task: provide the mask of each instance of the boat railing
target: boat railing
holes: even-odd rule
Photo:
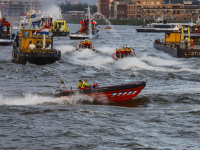
[[[43,36],[36,37],[30,36],[21,36],[21,38],[30,39],[43,39]],[[47,37],[46,39],[51,39],[51,37]]]
[[[37,48],[35,49],[21,49],[22,52],[29,52],[33,53],[37,52],[44,53],[55,53],[55,49],[51,50],[53,49],[45,49],[41,48]]]

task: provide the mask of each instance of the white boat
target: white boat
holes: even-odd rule
[[[41,11],[37,11],[33,10],[32,13],[28,12],[27,14],[26,12],[24,16],[22,16],[20,17],[24,19],[20,20],[21,24],[25,25],[30,23],[30,19],[32,23],[33,22],[40,20],[41,20],[42,14],[42,12]],[[31,16],[31,20],[30,18]]]
[[[189,27],[195,26],[196,25],[192,23],[188,24],[190,23],[168,23],[166,21],[159,23],[154,23],[148,24],[144,26],[143,26],[140,28],[136,28],[137,32],[175,32],[173,31],[180,32],[182,27],[182,26]],[[187,31],[187,28],[185,28],[185,31]]]

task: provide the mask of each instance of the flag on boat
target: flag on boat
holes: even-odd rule
[[[32,25],[38,26],[39,28],[41,21],[42,20],[40,20],[32,22]]]
[[[36,18],[36,14],[32,14],[34,15],[31,15],[31,18]],[[30,19],[30,15],[28,15],[27,14],[26,19]]]
[[[35,32],[34,35],[39,34],[37,33],[41,34],[44,34],[49,35],[49,26],[47,26]]]

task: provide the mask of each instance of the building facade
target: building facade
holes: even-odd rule
[[[6,6],[5,9],[6,14],[8,18],[13,19],[18,18],[24,14],[25,12],[29,12],[31,8],[31,0],[0,0],[0,5],[3,6],[1,7]],[[33,1],[32,2],[32,9],[40,10],[44,10],[50,8],[53,4],[53,6],[57,5],[56,2],[49,2],[48,0],[44,0],[38,1],[40,0],[35,0]]]
[[[97,12],[99,12],[107,18],[109,18],[111,11],[111,3],[115,0],[98,0],[97,5]]]
[[[110,18],[118,19],[123,18],[135,19],[140,18],[148,18],[152,19],[161,18],[181,19],[192,18],[196,17],[199,12],[199,8],[198,5],[192,5],[192,1],[186,1],[185,0],[183,4],[173,4],[169,3],[167,4],[163,3],[163,0],[116,0],[111,3]]]

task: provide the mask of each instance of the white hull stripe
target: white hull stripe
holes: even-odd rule
[[[131,94],[133,95],[138,91],[131,91],[129,92],[124,92],[112,93],[111,97],[112,95],[112,97],[117,96],[122,96],[127,95],[127,96]]]

